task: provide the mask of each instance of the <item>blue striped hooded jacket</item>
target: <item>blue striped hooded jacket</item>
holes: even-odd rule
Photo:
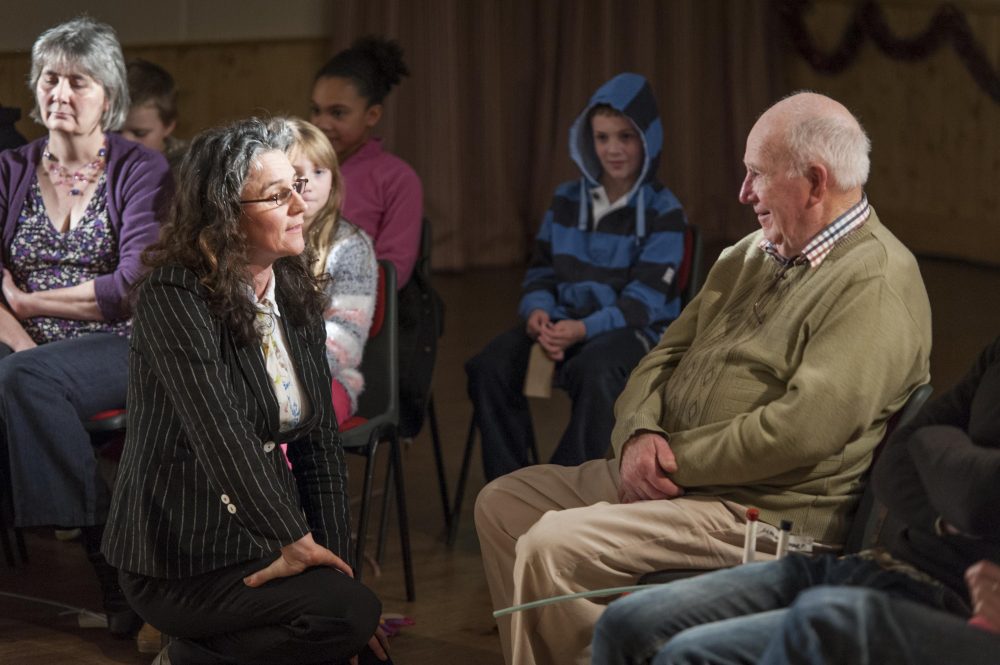
[[[685,217],[678,199],[655,178],[663,141],[663,130],[652,90],[643,76],[623,72],[600,87],[570,128],[569,146],[571,157],[581,170],[582,178],[559,185],[537,236],[534,255],[523,283],[519,314],[526,319],[535,308],[545,310],[552,320],[575,319],[584,321],[588,339],[612,330],[629,327],[641,332],[653,343],[681,310],[676,280],[684,254]],[[590,190],[600,185],[601,166],[594,148],[588,114],[597,104],[607,104],[627,116],[639,131],[644,144],[644,160],[635,184],[627,196],[627,204],[594,220]]]

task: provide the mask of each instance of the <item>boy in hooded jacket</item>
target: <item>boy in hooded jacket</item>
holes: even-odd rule
[[[685,215],[675,195],[655,179],[663,141],[663,130],[652,91],[645,77],[623,72],[599,87],[569,130],[569,153],[581,172],[581,178],[558,185],[537,237],[534,255],[523,282],[519,313],[522,323],[491,341],[480,353],[467,362],[468,388],[483,446],[484,471],[488,481],[529,464],[528,449],[535,449],[529,405],[522,392],[533,344],[555,363],[555,383],[569,392],[572,402],[571,419],[550,462],[570,466],[605,456],[614,422],[613,407],[630,373],[680,311],[679,277],[685,249]]]

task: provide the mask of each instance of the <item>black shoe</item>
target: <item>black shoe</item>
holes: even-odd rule
[[[144,622],[142,618],[130,608],[114,612],[107,612],[107,619],[109,632],[115,637],[122,639],[131,639],[138,633]]]
[[[107,618],[109,632],[114,636],[120,638],[133,638],[143,624],[143,620],[130,607],[118,582],[118,570],[109,564],[100,550],[100,544],[103,533],[103,525],[82,527],[82,539],[86,554],[94,570],[102,592],[103,605]]]

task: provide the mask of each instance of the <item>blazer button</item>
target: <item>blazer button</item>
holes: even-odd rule
[[[265,453],[270,453],[275,449],[276,445],[273,441],[269,441],[263,444],[263,449]]]
[[[228,512],[231,514],[235,514],[237,511],[237,509],[235,505],[230,503],[227,507]]]
[[[222,494],[220,498],[221,498],[221,501],[225,504],[230,504],[231,501],[227,494]]]

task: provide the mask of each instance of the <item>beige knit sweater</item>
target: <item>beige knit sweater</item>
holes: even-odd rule
[[[794,530],[828,544],[843,542],[849,518],[863,489],[858,479],[869,466],[872,451],[883,435],[887,419],[900,408],[913,390],[930,379],[931,317],[927,295],[914,256],[881,224],[874,212],[865,224],[841,241],[818,267],[791,267],[785,278],[773,286],[779,266],[758,247],[762,237],[759,230],[725,251],[710,271],[705,286],[633,372],[615,407],[617,422],[611,439],[616,453],[637,430],[666,433],[679,465],[672,478],[690,494],[711,495],[760,508],[763,521],[776,525],[781,519],[794,520]],[[752,311],[756,301],[764,322]]]

